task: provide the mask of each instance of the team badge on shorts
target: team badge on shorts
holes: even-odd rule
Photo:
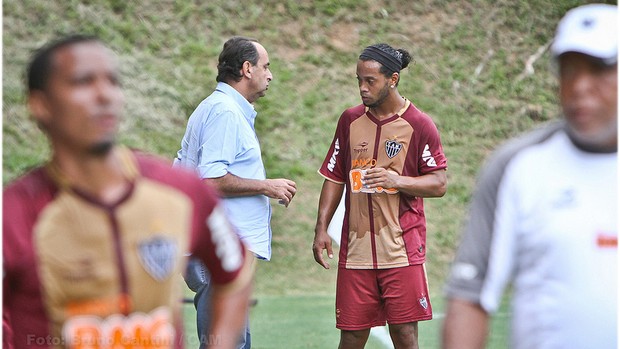
[[[389,158],[392,158],[396,156],[401,150],[403,146],[403,144],[398,142],[395,138],[394,140],[386,140],[385,147],[386,153]]]
[[[426,310],[428,307],[428,302],[426,296],[424,296],[418,300],[421,306]]]
[[[168,278],[172,273],[174,268],[177,252],[177,248],[175,242],[171,239],[159,236],[140,242],[138,245],[138,249],[139,259],[146,272],[156,280],[160,282]]]

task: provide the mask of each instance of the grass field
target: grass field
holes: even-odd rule
[[[189,116],[198,103],[214,89],[217,57],[224,41],[235,34],[258,38],[269,52],[274,79],[265,98],[258,99],[256,129],[261,142],[268,178],[286,177],[297,181],[298,193],[288,208],[273,204],[273,261],[259,265],[254,292],[259,303],[252,311],[252,325],[256,348],[334,348],[339,334],[333,327],[333,301],[335,270],[325,271],[313,261],[311,250],[318,198],[322,179],[316,174],[333,136],[337,118],[345,108],[360,103],[354,68],[359,53],[367,45],[384,42],[411,52],[415,61],[402,71],[399,92],[431,116],[437,125],[448,160],[448,191],[444,198],[424,201],[428,221],[427,266],[436,312],[442,312],[440,291],[455,249],[475,179],[484,160],[500,142],[557,116],[556,80],[547,48],[558,20],[569,8],[592,1],[574,0],[483,0],[461,1],[435,0],[246,0],[173,1],[77,0],[3,0],[3,127],[2,140],[3,185],[46,159],[49,152],[44,137],[30,119],[25,106],[23,75],[28,57],[35,48],[62,33],[78,32],[98,35],[119,54],[127,103],[118,142],[172,159],[178,149]],[[422,348],[437,348],[438,319],[420,327]],[[493,341],[490,348],[503,348]]]
[[[252,335],[252,348],[259,349],[299,349],[304,348],[313,349],[336,348],[339,340],[339,332],[335,327],[334,304],[334,295],[266,296],[256,297],[258,303],[251,309],[250,320]],[[443,299],[436,295],[432,298],[435,319],[419,323],[419,340],[420,348],[429,349],[435,349],[440,348],[440,330],[443,319],[444,309]],[[502,349],[507,348],[509,313],[505,302],[493,319],[491,334],[489,338],[487,348],[492,349]],[[196,341],[195,328],[195,312],[192,304],[187,304],[184,309],[186,313],[186,334],[191,344]],[[383,341],[376,335],[371,334],[366,349],[384,349],[393,347]],[[387,336],[387,328],[378,328],[379,332],[383,332],[383,336]]]

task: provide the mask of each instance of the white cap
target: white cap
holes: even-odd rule
[[[555,38],[550,50],[555,58],[566,52],[576,52],[585,54],[603,60],[604,63],[611,65],[617,63],[618,49],[618,15],[617,6],[613,5],[599,4],[589,4],[572,9],[566,13],[558,25]]]

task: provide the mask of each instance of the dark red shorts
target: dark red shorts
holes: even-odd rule
[[[425,266],[422,264],[404,267],[387,269],[338,269],[336,299],[336,328],[343,330],[362,330],[387,324],[401,324],[432,319],[432,310],[428,290]]]

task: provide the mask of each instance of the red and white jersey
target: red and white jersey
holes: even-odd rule
[[[188,251],[205,261],[216,284],[242,287],[250,282],[252,273],[246,262],[245,249],[228,223],[214,191],[189,172],[172,168],[166,162],[122,148],[118,151],[131,186],[126,194],[113,205],[104,204],[88,194],[67,186],[61,175],[50,167],[36,169],[10,185],[3,194],[3,330],[5,347],[23,348],[44,347],[95,347],[106,348],[121,345],[179,347],[182,343],[180,310],[182,293],[180,280]]]
[[[339,266],[352,269],[381,269],[420,264],[425,261],[426,247],[426,224],[422,198],[410,196],[389,188],[368,189],[364,187],[361,180],[364,170],[376,167],[381,167],[400,175],[414,177],[445,169],[447,164],[437,128],[430,117],[419,110],[407,100],[403,109],[391,117],[379,121],[363,104],[347,109],[340,117],[332,144],[319,172],[324,178],[337,183],[346,184],[345,213],[342,232]]]

